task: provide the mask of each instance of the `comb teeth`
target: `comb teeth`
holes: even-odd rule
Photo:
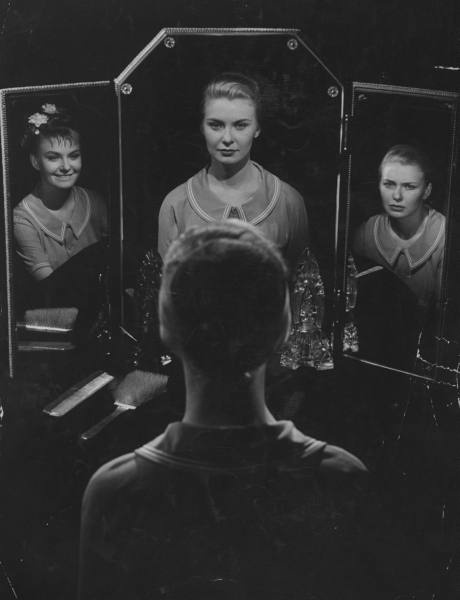
[[[114,377],[105,372],[99,371],[82,380],[65,392],[55,401],[45,407],[42,412],[54,417],[61,417],[65,415],[74,408],[86,400],[104,387],[114,379]]]

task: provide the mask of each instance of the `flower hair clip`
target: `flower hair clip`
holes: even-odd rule
[[[47,124],[51,116],[55,115],[59,112],[55,104],[47,103],[41,106],[41,111],[34,113],[28,117],[28,122],[31,129],[36,136],[40,133],[40,127],[45,124]]]

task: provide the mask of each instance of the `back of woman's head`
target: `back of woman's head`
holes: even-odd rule
[[[160,299],[160,320],[163,339],[174,350],[202,371],[232,376],[250,371],[264,363],[283,340],[289,323],[287,296],[287,273],[285,265],[277,248],[252,226],[237,221],[226,222],[188,230],[173,243],[166,255]]]
[[[74,115],[66,108],[57,106],[51,103],[45,103],[39,107],[36,112],[26,116],[25,129],[21,143],[24,150],[30,154],[34,154],[37,149],[40,137],[61,139],[68,140],[73,139],[76,133],[79,134],[80,127]]]
[[[256,111],[256,115],[260,120],[261,106],[261,95],[258,83],[253,79],[241,73],[226,72],[217,76],[208,83],[203,92],[202,107],[203,114],[207,101],[214,99],[225,98],[229,100],[242,99],[249,100],[254,104]]]

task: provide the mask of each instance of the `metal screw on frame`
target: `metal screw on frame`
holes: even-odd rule
[[[332,98],[336,98],[339,94],[339,89],[337,86],[333,85],[328,87],[327,92],[328,96]]]
[[[165,38],[164,43],[165,47],[169,49],[171,49],[175,47],[176,42],[174,38],[175,37],[169,36]]]
[[[120,90],[123,95],[129,95],[132,93],[133,89],[132,85],[128,83],[123,83],[121,86]]]
[[[298,42],[295,38],[291,38],[287,41],[287,45],[288,49],[293,51],[297,49],[298,47]]]

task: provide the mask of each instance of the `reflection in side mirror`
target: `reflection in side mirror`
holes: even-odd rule
[[[345,219],[345,256],[352,256],[356,264],[355,282],[357,293],[356,307],[353,312],[359,347],[348,353],[353,357],[380,365],[417,374],[417,358],[420,353],[419,340],[424,337],[424,354],[436,363],[436,348],[442,327],[445,298],[445,262],[447,231],[449,227],[453,179],[455,121],[458,98],[456,94],[365,84],[353,84],[353,121],[352,144],[349,160],[348,198],[343,204],[349,207]]]
[[[8,219],[6,224],[5,253],[9,258],[7,262],[8,349],[10,376],[22,351],[51,350],[71,350],[89,338],[106,298],[104,278],[108,271],[109,207],[112,190],[112,161],[113,93],[108,82],[87,83],[2,90],[1,97],[3,117],[1,130],[6,156],[4,163],[4,206]]]

